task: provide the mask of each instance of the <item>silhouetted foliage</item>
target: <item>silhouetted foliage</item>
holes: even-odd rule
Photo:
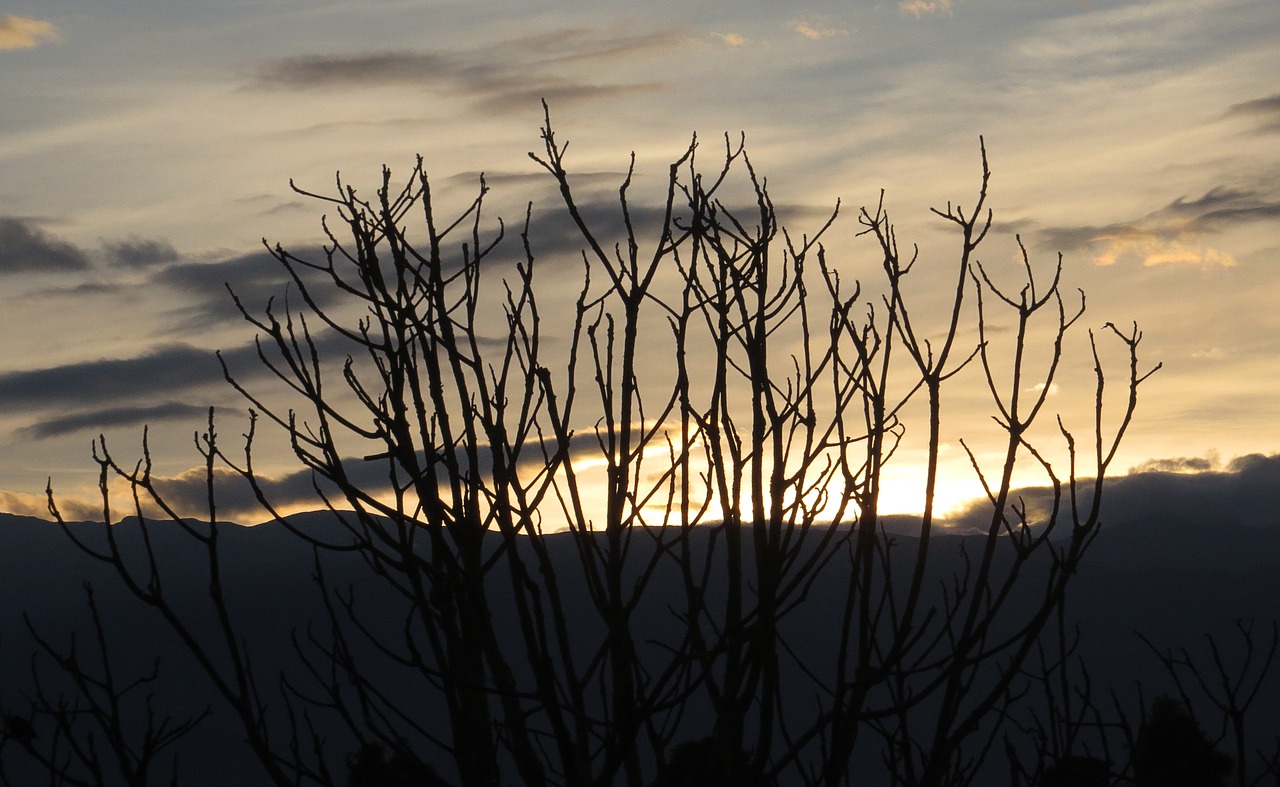
[[[348,771],[346,787],[449,787],[433,769],[405,751],[395,751],[388,760],[384,746],[371,743],[364,746],[348,760]]]
[[[658,779],[653,782],[653,787],[730,787],[746,782],[752,769],[749,764],[752,753],[732,744],[709,737],[681,743],[673,748],[667,762],[660,772]]]
[[[1040,783],[1041,787],[1106,787],[1110,784],[1111,770],[1110,765],[1106,760],[1089,756],[1069,755],[1061,758],[1045,771]]]
[[[1192,715],[1175,699],[1163,695],[1154,701],[1139,734],[1134,754],[1135,780],[1138,787],[1218,787],[1226,784],[1226,778],[1233,768],[1233,758],[1216,750]]]

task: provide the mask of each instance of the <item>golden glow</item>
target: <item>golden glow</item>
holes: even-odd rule
[[[58,42],[63,39],[60,32],[51,22],[13,15],[8,15],[0,19],[0,50],[31,49],[45,43]]]
[[[899,10],[918,19],[928,15],[940,15],[951,16],[952,0],[904,0],[898,4]]]

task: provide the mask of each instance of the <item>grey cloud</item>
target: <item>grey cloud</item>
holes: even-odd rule
[[[534,254],[542,258],[558,259],[568,264],[580,264],[579,252],[589,246],[562,204],[546,200],[541,210],[536,202],[530,229],[530,244]],[[599,242],[608,250],[616,243],[625,241],[625,229],[620,206],[615,192],[597,197],[585,196],[577,201],[580,214]],[[631,204],[629,208],[639,241],[644,244],[646,238],[656,239],[665,211],[664,206],[640,204]]]
[[[222,372],[215,356],[210,351],[182,344],[161,347],[138,357],[122,359],[104,359],[40,369],[9,372],[0,376],[0,405],[9,410],[37,410],[91,405],[103,406],[113,402],[129,402],[155,395],[158,390],[168,393],[190,389],[222,380]]]
[[[317,489],[332,500],[339,496],[337,488],[308,469],[301,469],[281,476],[260,476],[256,480],[264,495],[273,507],[280,509],[307,507],[313,510],[323,508],[323,503]],[[225,516],[245,521],[262,515],[262,509],[255,493],[247,481],[233,471],[223,468],[215,472],[217,504]],[[194,468],[178,476],[156,480],[156,487],[164,499],[178,510],[195,516],[207,509],[206,468]],[[371,459],[348,457],[341,461],[347,477],[359,488],[374,494],[391,490],[390,462],[384,458]],[[598,457],[600,452],[595,436],[588,431],[575,434],[570,441],[570,450],[578,457],[585,455]],[[541,467],[543,459],[537,443],[525,446],[522,467]],[[492,455],[483,449],[479,453],[479,464],[473,470],[482,475],[492,472]]]
[[[308,203],[297,199],[282,199],[278,194],[258,194],[247,197],[239,198],[237,202],[247,205],[258,206],[259,215],[269,216],[292,211],[306,207]],[[341,123],[331,123],[299,130],[287,131],[278,133],[286,135],[296,135],[324,127],[346,125]]]
[[[365,129],[380,131],[401,128],[430,128],[432,121],[426,118],[389,118],[374,120],[340,120],[318,123],[296,128],[289,128],[273,133],[274,136],[287,136],[292,137],[317,135],[336,130]]]
[[[271,296],[285,293],[290,280],[287,271],[266,249],[214,262],[179,263],[162,268],[153,274],[151,282],[171,288],[183,297],[177,311],[187,325],[195,327],[240,318],[228,287],[241,297],[247,308],[254,308]],[[311,247],[298,251],[303,258],[322,253],[318,248]]]
[[[540,260],[549,256],[566,264],[580,264],[580,251],[588,246],[557,194],[549,193],[544,199],[535,202],[530,232],[530,246]],[[625,174],[616,177],[592,179],[608,188],[576,193],[576,200],[580,215],[606,250],[612,249],[615,243],[625,243],[625,226],[617,190]],[[632,199],[627,205],[642,253],[652,251],[659,237],[666,210],[665,204]],[[774,205],[777,215],[785,221],[794,238],[817,230],[831,214],[832,206],[816,206],[784,203]],[[755,205],[733,204],[728,207],[747,226],[753,226],[753,219],[758,222]],[[682,206],[678,195],[672,211],[673,220],[680,226],[686,226],[682,218],[688,214],[687,205]],[[575,177],[571,183],[579,184]]]
[[[1274,505],[1274,490],[1280,486],[1280,455],[1268,456],[1257,454],[1234,459],[1223,471],[1212,470],[1210,460],[1184,457],[1150,460],[1124,476],[1109,478],[1104,487],[1102,511],[1103,536],[1118,531],[1117,539],[1155,548],[1161,545],[1162,534],[1193,533],[1214,542],[1232,538],[1227,533],[1280,526],[1280,513]],[[964,532],[984,528],[989,524],[990,507],[981,501],[955,517],[953,525]],[[1053,495],[1049,488],[1038,487],[1015,490],[1014,499],[1022,498],[1031,510],[1048,511]],[[1080,502],[1088,506],[1091,500],[1088,496]]]
[[[660,31],[640,34],[604,33],[581,29],[566,29],[490,43],[468,50],[437,52],[405,51],[378,51],[347,55],[314,55],[291,57],[262,64],[252,83],[259,88],[307,89],[365,87],[384,85],[417,85],[469,98],[478,109],[499,114],[532,111],[543,98],[561,105],[660,88],[658,84],[595,84],[556,71],[558,66],[569,63],[579,70],[583,61],[605,61],[633,57],[678,44],[684,37]]]
[[[1129,474],[1152,472],[1178,473],[1183,472],[1205,472],[1213,469],[1213,463],[1210,459],[1202,457],[1174,457],[1166,458],[1150,459],[1131,469]]]
[[[378,52],[346,56],[313,55],[286,58],[265,65],[257,75],[258,85],[265,87],[307,88],[358,85],[423,83],[441,79],[456,78],[464,69],[448,58],[440,55],[399,51],[395,52]]]
[[[135,236],[127,239],[103,242],[102,249],[108,262],[134,268],[145,268],[175,262],[179,257],[177,250],[167,241],[156,239],[146,239]]]
[[[1244,117],[1255,120],[1257,131],[1273,133],[1280,133],[1280,94],[1276,94],[1266,97],[1231,105],[1226,113],[1227,117]]]
[[[1159,209],[1137,219],[1104,225],[1088,225],[1044,227],[1036,231],[1036,236],[1041,243],[1053,249],[1080,249],[1100,240],[1145,240],[1168,242],[1184,238],[1190,233],[1209,234],[1249,222],[1268,221],[1280,218],[1280,193],[1272,194],[1262,190],[1225,185],[1216,185],[1198,197],[1180,196]]]
[[[216,352],[182,343],[159,347],[146,354],[130,358],[96,360],[39,369],[10,372],[0,376],[0,406],[10,413],[27,412],[46,415],[21,431],[35,437],[52,437],[84,429],[145,423],[159,420],[192,417],[204,412],[209,403],[237,397],[227,382]],[[222,360],[238,382],[251,386],[269,374],[252,342],[221,351]],[[328,330],[315,339],[317,350],[332,368],[340,368],[340,362],[353,348],[339,335]],[[264,351],[269,359],[277,357],[274,348],[264,341]]]
[[[176,402],[169,402],[157,405],[110,408],[99,410],[90,410],[44,420],[22,430],[23,434],[35,438],[46,438],[86,430],[96,431],[117,426],[133,426],[183,418],[198,418],[207,413],[207,408]]]
[[[456,173],[445,178],[449,183],[478,184],[482,176],[489,187],[508,185],[520,185],[531,184],[537,186],[548,186],[553,182],[550,175],[539,168],[535,171],[523,172],[513,172],[467,171]],[[574,173],[573,182],[617,187],[626,178],[626,171],[602,171],[598,172]],[[552,195],[548,191],[548,199]]]
[[[299,200],[293,200],[279,203],[263,211],[262,215],[267,216],[272,216],[288,212],[292,212],[306,208],[307,204]]]
[[[1136,222],[1131,223],[1114,223],[1106,225],[1085,225],[1050,227],[1044,227],[1035,232],[1041,245],[1054,250],[1074,250],[1086,247],[1092,243],[1102,239],[1120,237],[1129,238],[1137,236],[1159,240],[1174,240],[1180,231],[1172,227],[1142,227]]]
[[[53,237],[41,230],[33,220],[10,216],[0,218],[0,275],[30,271],[69,271],[89,268],[89,260],[85,253],[73,244]]]
[[[1163,209],[1174,214],[1195,215],[1232,206],[1242,200],[1253,198],[1253,192],[1225,186],[1219,186],[1211,189],[1197,199],[1190,199],[1185,196],[1177,198]]]
[[[257,520],[265,514],[251,485],[236,472],[221,467],[215,471],[215,499],[221,515],[239,521]],[[207,512],[208,501],[205,468],[194,468],[178,476],[155,479],[156,490],[168,505],[187,515],[198,516]],[[303,504],[317,510],[324,505],[316,491],[316,482],[310,470],[303,470],[275,478],[262,476],[256,479],[268,501],[275,507],[282,508]],[[371,478],[362,466],[371,464],[348,459],[344,464],[363,488],[376,492],[389,486],[386,478]],[[321,485],[327,494],[333,494],[336,490]]]
[[[594,100],[624,96],[640,92],[651,92],[663,89],[664,85],[659,82],[608,85],[526,80],[521,80],[511,85],[495,85],[484,98],[475,101],[474,106],[478,109],[498,114],[509,112],[523,112],[538,105],[539,101],[546,100],[550,106],[564,106]]]
[[[1280,217],[1280,200],[1274,199],[1256,191],[1238,189],[1226,186],[1217,186],[1196,199],[1178,198],[1161,210],[1163,214],[1188,217],[1197,231],[1212,232],[1229,225],[1253,221],[1267,220]]]
[[[126,285],[111,282],[97,281],[85,281],[71,286],[47,288],[36,293],[36,297],[89,296],[112,294],[121,291]]]

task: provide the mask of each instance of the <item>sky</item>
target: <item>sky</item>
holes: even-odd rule
[[[1239,457],[1280,454],[1280,50],[1280,7],[1272,0],[1159,0],[1152,2],[965,0],[788,3],[440,2],[373,0],[363,3],[119,0],[85,3],[43,0],[0,10],[0,450],[0,510],[40,514],[49,477],[66,512],[92,514],[97,470],[89,449],[100,433],[120,458],[137,456],[146,424],[157,474],[188,481],[200,461],[191,440],[214,405],[226,436],[243,432],[245,403],[222,381],[214,349],[254,383],[253,332],[234,312],[224,282],[259,304],[284,285],[261,240],[303,250],[317,248],[324,206],[290,191],[290,180],[313,192],[331,189],[336,173],[371,194],[384,164],[406,173],[419,153],[444,205],[466,206],[483,171],[492,190],[487,211],[516,227],[529,200],[549,216],[557,207],[553,188],[527,153],[538,148],[544,98],[588,196],[603,210],[635,152],[639,189],[659,183],[696,132],[705,145],[744,133],[753,163],[802,232],[839,199],[845,208],[826,241],[850,277],[875,276],[877,249],[856,237],[855,206],[876,204],[882,188],[902,237],[919,243],[924,260],[954,258],[955,238],[928,208],[972,203],[980,172],[979,136],[988,150],[995,221],[984,264],[1014,266],[1018,234],[1040,266],[1063,254],[1065,286],[1089,294],[1084,327],[1140,325],[1144,363],[1164,366],[1147,384],[1115,471],[1229,474],[1252,464]],[[961,507],[977,491],[957,440],[988,422],[976,396],[961,395],[948,412],[942,504]],[[1090,408],[1088,346],[1078,341],[1050,404],[1078,421]],[[263,438],[258,468],[305,508],[308,487],[284,447]],[[910,451],[894,468],[903,490],[920,476]],[[903,512],[919,505],[904,491],[895,503]]]

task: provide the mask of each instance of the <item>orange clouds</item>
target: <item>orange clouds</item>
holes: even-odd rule
[[[794,19],[787,23],[787,28],[810,40],[820,40],[837,36],[847,35],[849,31],[835,26],[822,19],[810,18],[812,19]]]
[[[1134,228],[1123,232],[1098,236],[1093,240],[1102,246],[1102,250],[1094,256],[1094,263],[1100,265],[1111,265],[1125,257],[1137,257],[1146,267],[1170,264],[1188,264],[1199,265],[1207,269],[1215,267],[1235,267],[1237,260],[1230,254],[1197,242],[1190,236],[1170,237],[1165,233]]]
[[[748,44],[748,39],[741,35],[734,33],[716,33],[710,34],[726,45],[732,47],[737,48]]]
[[[0,50],[32,49],[42,44],[61,41],[61,33],[51,22],[13,15],[6,15],[0,19]]]
[[[898,4],[899,10],[918,19],[928,15],[951,15],[952,0],[903,0]]]

